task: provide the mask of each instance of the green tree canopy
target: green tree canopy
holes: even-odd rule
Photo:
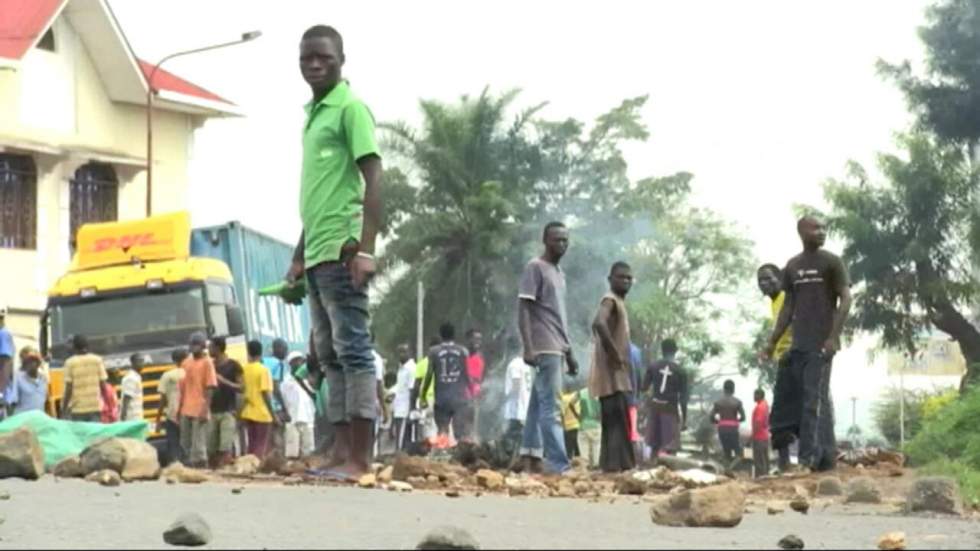
[[[928,135],[914,134],[901,138],[904,155],[880,155],[879,164],[885,180],[875,184],[861,166],[852,162],[847,179],[830,181],[826,186],[826,195],[833,208],[830,217],[831,230],[845,239],[844,258],[856,287],[853,327],[880,332],[885,345],[914,351],[920,338],[932,326],[948,334],[959,343],[969,366],[965,383],[975,379],[980,368],[980,332],[966,317],[967,309],[975,302],[979,290],[972,261],[972,237],[980,234],[980,222],[975,208],[977,196],[977,175],[960,147],[940,145]]]
[[[906,96],[909,106],[918,117],[921,128],[933,131],[941,139],[974,146],[980,138],[980,66],[977,62],[980,57],[980,4],[972,0],[942,0],[926,10],[927,24],[919,29],[919,35],[926,47],[926,74],[921,76],[914,75],[909,60],[894,64],[878,61],[879,71],[894,80]]]
[[[464,96],[457,102],[421,101],[423,123],[418,131],[403,123],[385,124],[390,163],[399,169],[386,185],[386,226],[390,238],[386,245],[387,289],[375,310],[378,337],[384,347],[415,338],[416,282],[425,284],[426,336],[433,335],[438,324],[449,319],[461,329],[474,326],[483,330],[490,354],[495,360],[517,350],[506,348],[507,337],[516,335],[516,286],[525,262],[541,252],[541,229],[549,220],[562,220],[571,227],[571,247],[562,264],[568,280],[568,315],[573,341],[582,357],[590,339],[590,325],[611,263],[619,259],[630,261],[640,281],[630,299],[635,342],[650,345],[664,336],[673,335],[696,361],[721,352],[721,345],[711,338],[710,324],[726,314],[712,302],[714,296],[728,293],[750,272],[750,243],[739,237],[733,226],[714,213],[691,205],[690,173],[631,182],[621,147],[625,142],[641,142],[649,138],[640,113],[647,97],[629,98],[588,125],[575,119],[552,121],[539,117],[542,104],[513,113],[517,92],[495,95],[485,90],[477,97]]]

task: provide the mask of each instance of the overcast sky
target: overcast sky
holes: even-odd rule
[[[806,2],[746,1],[467,2],[463,1],[359,2],[216,0],[110,0],[136,54],[152,62],[174,51],[234,39],[239,33],[256,29],[264,33],[256,42],[167,62],[165,67],[239,104],[248,115],[245,119],[212,121],[198,132],[191,174],[195,225],[237,220],[290,242],[298,236],[298,191],[302,107],[310,95],[298,72],[298,42],[303,30],[316,23],[332,24],[345,36],[346,75],[378,119],[417,122],[419,97],[450,101],[463,94],[477,94],[486,84],[498,91],[519,87],[523,106],[549,101],[545,117],[591,119],[631,96],[650,94],[644,117],[652,134],[649,142],[626,150],[632,176],[637,178],[683,170],[695,174],[696,201],[738,222],[753,241],[758,259],[781,264],[798,250],[792,204],[822,204],[821,181],[842,175],[849,158],[871,165],[876,151],[893,149],[894,133],[905,129],[911,120],[899,91],[874,73],[876,59],[921,61],[923,49],[915,31],[924,21],[925,1]],[[874,397],[888,381],[872,369],[849,373],[838,367],[833,386],[838,397]],[[862,351],[851,363],[864,364]]]

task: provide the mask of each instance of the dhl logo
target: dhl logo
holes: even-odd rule
[[[93,246],[92,251],[96,253],[103,252],[114,249],[121,249],[125,251],[135,246],[147,246],[164,244],[165,242],[155,240],[155,235],[152,231],[146,233],[128,234],[115,237],[108,237],[96,239]]]

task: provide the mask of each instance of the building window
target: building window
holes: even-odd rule
[[[92,162],[79,168],[70,182],[70,248],[74,252],[78,230],[83,224],[114,221],[118,219],[118,180],[114,169],[111,165]]]
[[[49,28],[45,33],[37,44],[37,48],[53,52],[56,51],[55,37],[53,32],[53,28]]]
[[[0,248],[36,250],[37,186],[37,173],[33,159],[29,156],[5,154],[0,154]]]

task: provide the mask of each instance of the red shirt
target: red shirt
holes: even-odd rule
[[[467,395],[468,398],[478,398],[480,394],[482,381],[484,372],[484,361],[481,354],[475,353],[467,357],[467,372],[470,383]]]
[[[752,434],[753,440],[760,441],[768,441],[770,438],[769,411],[769,406],[765,400],[760,400],[757,404],[753,412],[752,419]]]

